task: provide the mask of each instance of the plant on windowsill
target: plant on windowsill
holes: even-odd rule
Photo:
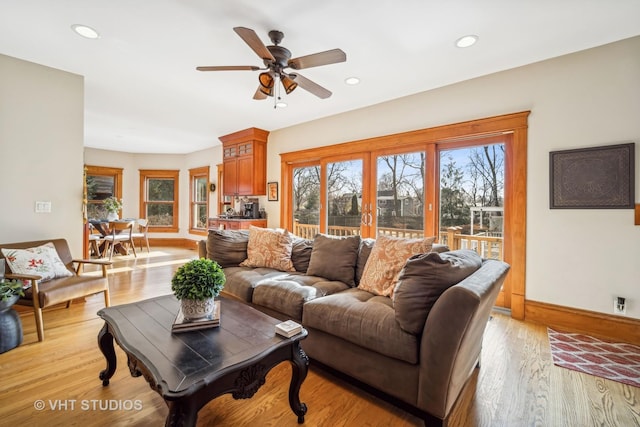
[[[107,219],[111,221],[112,220],[118,220],[118,212],[122,209],[123,205],[122,199],[118,200],[117,198],[111,196],[103,200],[103,204],[108,213]]]
[[[181,301],[181,306],[184,317],[189,320],[195,320],[210,316],[214,308],[214,298],[218,296],[224,287],[226,280],[225,274],[219,264],[209,259],[203,258],[192,260],[178,268],[171,281],[171,288],[177,299]]]

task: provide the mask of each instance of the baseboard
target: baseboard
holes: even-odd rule
[[[173,247],[191,249],[197,249],[198,240],[194,240],[183,238],[149,238],[150,246],[160,246]]]
[[[525,321],[539,323],[564,332],[574,332],[587,334],[601,339],[625,342],[640,346],[640,320],[619,316],[606,314],[528,300],[525,303]]]

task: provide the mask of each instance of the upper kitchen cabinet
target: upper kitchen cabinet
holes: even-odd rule
[[[258,128],[251,128],[220,137],[223,147],[223,195],[240,196],[257,196],[266,194],[266,145],[269,132]]]

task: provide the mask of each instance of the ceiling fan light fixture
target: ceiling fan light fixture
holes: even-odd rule
[[[458,39],[455,43],[457,47],[462,48],[470,47],[476,43],[478,39],[478,35],[467,35]]]
[[[285,75],[283,75],[281,79],[282,84],[284,88],[286,94],[290,94],[291,92],[297,88],[298,84],[292,80],[292,79]]]
[[[269,73],[268,72],[264,72],[259,75],[259,81],[261,86],[266,89],[272,89],[274,86],[274,80],[273,76]]]
[[[280,99],[275,103],[275,107],[278,108],[285,108],[289,105],[288,104]]]

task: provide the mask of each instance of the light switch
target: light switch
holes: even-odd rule
[[[35,212],[38,213],[51,213],[51,209],[52,205],[50,201],[36,201],[35,204]]]

